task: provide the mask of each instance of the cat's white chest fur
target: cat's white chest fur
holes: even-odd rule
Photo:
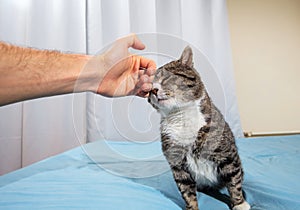
[[[161,129],[162,133],[166,134],[177,144],[187,146],[193,143],[196,139],[200,128],[206,125],[205,119],[202,113],[201,114],[199,106],[200,101],[201,100],[193,102],[189,107],[179,108],[179,111],[173,114],[166,116],[166,117],[162,122]]]
[[[163,133],[168,135],[173,142],[173,143],[187,147],[189,147],[194,143],[197,138],[200,128],[206,124],[204,116],[199,109],[200,109],[200,99],[189,106],[182,108],[182,110],[174,114],[168,115],[162,122],[162,126],[161,128]],[[211,186],[218,182],[217,177],[217,168],[216,164],[212,162],[205,159],[199,158],[195,159],[192,154],[187,154],[187,164],[190,170],[190,171],[198,185],[202,185]]]
[[[198,186],[213,186],[218,183],[218,179],[217,166],[214,162],[207,160],[203,158],[198,158],[196,159],[193,154],[188,154],[187,157],[187,164],[189,168],[191,174],[195,180]]]

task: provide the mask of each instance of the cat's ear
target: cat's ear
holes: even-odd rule
[[[180,60],[181,63],[189,66],[192,68],[193,66],[193,54],[192,50],[190,46],[186,46],[179,60]]]

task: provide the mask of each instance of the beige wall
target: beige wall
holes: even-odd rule
[[[239,107],[243,129],[244,131],[263,132],[300,131],[300,0],[227,0],[234,68]]]

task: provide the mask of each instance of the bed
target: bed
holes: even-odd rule
[[[160,142],[136,143],[138,142],[113,141],[99,140],[65,152],[0,177],[0,209],[6,210],[31,209],[108,209],[129,210],[133,209],[174,210],[183,208],[184,204],[173,180],[171,173],[165,160],[161,153]],[[244,188],[247,198],[253,209],[275,210],[279,209],[286,210],[300,210],[300,135],[251,138],[244,138],[236,139],[245,172]],[[200,208],[208,210],[222,210],[228,209],[227,205],[207,195],[200,193],[198,197]]]

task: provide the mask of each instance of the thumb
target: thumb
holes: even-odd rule
[[[122,38],[121,39],[123,42],[127,44],[127,48],[131,47],[138,50],[142,50],[145,49],[145,45],[140,41],[136,35],[137,34],[132,33],[134,34],[129,34],[129,35]]]

